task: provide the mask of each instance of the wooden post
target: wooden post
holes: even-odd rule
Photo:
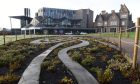
[[[5,29],[3,27],[3,34],[4,44],[5,46]]]
[[[16,40],[17,42],[17,33],[16,29],[15,30]]]
[[[139,34],[140,22],[140,18],[137,18],[136,30],[135,35],[134,49],[133,56],[133,61],[132,68],[135,69],[137,64],[137,56],[138,50],[138,46],[137,46],[139,42]]]
[[[25,34],[26,30],[24,30],[24,40],[25,38]]]
[[[121,48],[121,43],[122,31],[121,26],[120,28],[119,39],[119,47],[121,52],[122,46]]]

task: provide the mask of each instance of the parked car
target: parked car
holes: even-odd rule
[[[88,34],[86,32],[82,32],[80,33],[81,35]]]
[[[71,32],[69,32],[64,34],[68,35],[72,35],[74,33]]]

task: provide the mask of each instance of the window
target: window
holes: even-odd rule
[[[122,16],[121,14],[121,18],[127,18],[127,14],[123,14]]]
[[[104,25],[107,26],[107,22],[105,20]]]
[[[122,25],[124,26],[125,25],[125,21],[122,21]]]
[[[116,26],[117,25],[117,21],[112,21],[111,20],[110,25]]]
[[[103,26],[104,25],[100,22],[99,21],[97,25],[99,26]]]

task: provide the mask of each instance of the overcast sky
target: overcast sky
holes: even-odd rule
[[[8,16],[21,15],[25,14],[24,13],[24,8],[30,8],[31,10],[31,17],[34,17],[35,15],[35,11],[36,13],[38,9],[42,7],[60,8],[67,9],[84,9],[88,8],[94,11],[94,20],[96,16],[96,15],[100,13],[103,10],[105,10],[110,13],[112,9],[113,11],[114,9],[117,13],[118,12],[120,8],[120,4],[126,4],[126,5],[132,14],[133,16],[133,21],[135,22],[137,17],[140,17],[140,0],[1,0],[0,5],[0,27],[4,28],[2,27],[10,28],[10,18],[9,20]],[[12,19],[13,27],[19,28],[19,20],[16,20]]]

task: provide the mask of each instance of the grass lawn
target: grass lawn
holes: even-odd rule
[[[97,33],[93,33],[95,34],[86,34],[89,35],[95,35],[99,36],[112,37],[119,38],[119,33],[101,33],[103,34]],[[125,38],[134,39],[135,35],[135,32],[126,32],[128,33],[124,32],[122,34],[122,38]],[[139,35],[139,37],[140,37],[140,36]]]
[[[5,37],[5,41],[6,43],[14,41],[16,41],[16,35],[6,35]],[[25,38],[28,38],[41,37],[45,35],[26,35]],[[0,45],[4,44],[4,39],[3,35],[0,35]],[[24,35],[17,35],[17,40],[24,39]]]

